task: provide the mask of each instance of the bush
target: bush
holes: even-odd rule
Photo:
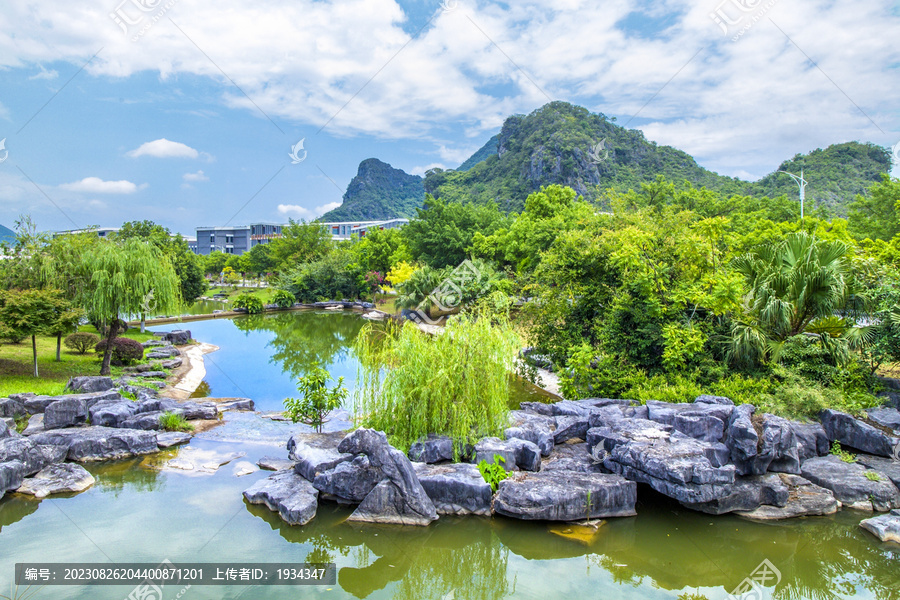
[[[441,334],[432,336],[423,333],[410,323],[382,326],[365,325],[357,339],[356,350],[360,360],[356,404],[356,412],[366,426],[385,431],[394,445],[406,451],[413,442],[429,433],[448,435],[454,440],[454,453],[458,457],[466,443],[472,443],[484,436],[500,436],[508,425],[509,376],[522,343],[507,321],[494,325],[486,318],[460,316],[450,320]]]
[[[265,308],[264,304],[260,298],[251,294],[245,293],[240,295],[234,300],[233,305],[234,308],[243,308],[247,310],[249,314],[259,314],[263,312]]]
[[[289,308],[293,306],[297,299],[288,291],[279,289],[275,291],[272,300],[274,304],[281,308]]]
[[[168,411],[159,416],[160,427],[166,431],[194,431],[194,426],[188,422],[182,415]]]
[[[67,348],[77,351],[80,354],[84,354],[90,349],[96,346],[100,342],[100,338],[98,335],[88,332],[76,332],[67,336],[63,342]]]
[[[112,340],[111,360],[111,364],[119,366],[130,364],[134,361],[139,361],[143,358],[144,350],[143,346],[135,340],[123,337],[117,337]],[[106,350],[107,344],[107,340],[103,339],[97,344],[95,349],[98,354],[103,354]]]

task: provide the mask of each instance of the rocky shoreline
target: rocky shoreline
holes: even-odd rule
[[[800,422],[758,412],[752,405],[735,406],[728,398],[700,396],[692,403],[678,404],[607,399],[565,400],[551,404],[523,403],[520,411],[512,411],[504,439],[486,437],[469,448],[467,462],[454,463],[451,439],[432,435],[412,446],[407,456],[389,444],[384,433],[366,429],[343,433],[293,435],[287,443],[288,459],[266,459],[277,472],[244,492],[249,503],[264,504],[290,524],[303,525],[314,519],[318,502],[328,501],[355,506],[351,521],[425,526],[443,515],[500,515],[524,520],[571,521],[634,516],[637,498],[643,485],[675,500],[687,508],[712,515],[732,513],[758,521],[833,514],[841,508],[882,512],[900,508],[900,412],[893,408],[870,409],[863,420],[833,410],[823,411],[819,422]],[[895,510],[861,525],[884,540],[897,536],[900,512]],[[493,491],[475,465],[482,460],[490,463],[501,458],[510,475]],[[834,442],[859,452],[853,460],[829,453]]]

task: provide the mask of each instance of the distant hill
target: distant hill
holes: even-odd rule
[[[455,171],[467,171],[477,164],[486,160],[491,156],[498,154],[500,136],[499,134],[494,136],[481,148],[474,154],[459,166]]]
[[[321,221],[375,220],[415,216],[415,209],[421,206],[424,198],[423,178],[409,174],[377,159],[371,158],[361,162],[357,174],[351,181],[343,197],[343,204],[319,217]]]
[[[15,243],[16,239],[16,235],[14,231],[0,224],[0,243],[6,242],[11,245]]]

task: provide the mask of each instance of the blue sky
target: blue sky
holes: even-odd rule
[[[689,151],[704,166],[724,174],[755,180],[795,154],[853,139],[891,146],[900,142],[900,44],[900,9],[897,1],[875,0],[861,3],[796,0],[590,1],[574,0],[503,2],[407,0],[276,0],[200,2],[193,0],[49,0],[36,4],[22,0],[5,0],[0,19],[0,141],[0,223],[11,227],[20,214],[30,214],[43,229],[120,225],[125,220],[150,219],[189,235],[196,226],[312,218],[337,204],[360,161],[372,156],[419,175],[432,166],[455,167],[498,131],[506,115],[530,112],[552,99],[571,101],[643,130],[648,139]],[[292,165],[291,148],[303,138],[305,160]]]

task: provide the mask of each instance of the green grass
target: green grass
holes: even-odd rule
[[[170,412],[166,412],[159,417],[161,428],[167,431],[194,431],[194,426],[184,419],[182,415]]]
[[[70,377],[85,375],[99,375],[101,364],[101,356],[91,350],[82,355],[62,346],[61,362],[56,362],[56,337],[37,336],[37,341],[39,378],[33,378],[32,349],[30,337],[19,344],[3,343],[0,347],[0,398],[5,397],[12,393],[33,392],[40,395],[59,395],[64,392],[65,386]],[[131,329],[122,335],[143,342],[156,338],[150,333],[141,334],[139,329]],[[111,377],[116,378],[123,374],[123,367],[111,366]],[[81,326],[80,331],[97,332],[91,325]]]
[[[214,294],[226,294],[229,302],[241,294],[246,293],[256,296],[263,300],[263,304],[271,304],[276,289],[271,287],[261,288],[247,288],[239,287],[234,291],[231,286],[216,286],[209,289],[204,295],[210,299]]]
[[[872,481],[881,481],[882,479],[880,475],[877,472],[873,471],[866,471],[864,475],[868,479]]]

